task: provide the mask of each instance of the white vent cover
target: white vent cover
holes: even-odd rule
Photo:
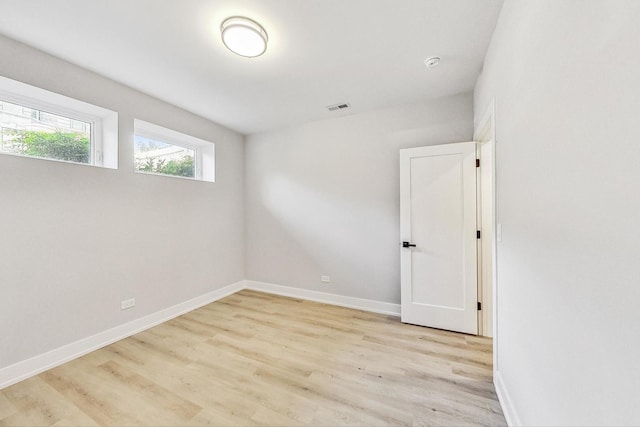
[[[345,109],[350,108],[350,104],[346,103],[339,103],[341,104],[337,104],[325,107],[330,111],[334,111],[341,110]]]

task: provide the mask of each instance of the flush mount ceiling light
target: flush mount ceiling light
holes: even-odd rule
[[[248,57],[256,57],[261,55],[266,51],[268,39],[267,33],[257,22],[245,17],[234,16],[223,21],[221,25],[221,30],[222,40],[226,47],[233,52],[241,56]]]

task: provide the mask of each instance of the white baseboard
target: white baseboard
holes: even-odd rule
[[[523,426],[513,404],[513,402],[506,388],[499,371],[494,371],[494,383],[496,390],[497,395],[500,403],[507,423],[509,427],[516,426]]]
[[[351,308],[372,312],[395,316],[400,316],[400,305],[372,300],[321,292],[298,288],[279,285],[262,282],[247,280],[245,287],[248,289],[307,300],[329,304]]]
[[[241,281],[184,302],[94,335],[28,359],[0,369],[0,389],[16,383],[115,342],[150,328],[159,324],[237,292],[245,288],[245,281]]]

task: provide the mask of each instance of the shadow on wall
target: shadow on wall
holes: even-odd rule
[[[321,272],[332,272],[334,285],[326,285],[328,291],[334,286],[338,285],[340,277],[346,277],[355,273],[365,278],[370,273],[370,263],[376,261],[367,256],[367,248],[371,248],[373,242],[366,242],[367,236],[362,234],[362,230],[368,230],[371,237],[379,227],[395,227],[395,218],[386,214],[385,210],[372,205],[355,204],[350,199],[316,189],[280,174],[266,176],[261,184],[260,195],[264,207],[277,225],[290,239],[289,244],[295,246],[299,252],[294,255],[297,262],[304,262]],[[354,233],[353,229],[358,229],[361,233]]]

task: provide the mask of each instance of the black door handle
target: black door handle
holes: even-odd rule
[[[403,240],[402,245],[403,248],[416,247],[416,245],[414,244],[410,244],[412,243],[404,241]]]

